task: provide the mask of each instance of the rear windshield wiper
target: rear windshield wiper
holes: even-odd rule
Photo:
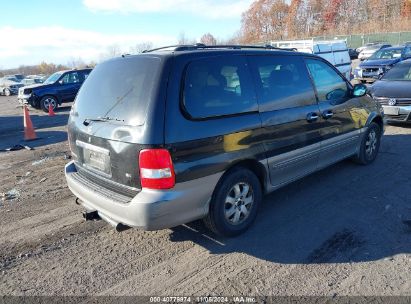
[[[92,122],[100,122],[113,121],[117,121],[124,122],[124,120],[116,118],[106,117],[98,117],[96,118],[87,118],[83,121],[83,125],[87,126]]]

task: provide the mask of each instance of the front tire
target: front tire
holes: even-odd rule
[[[359,153],[354,159],[358,163],[363,165],[367,165],[373,162],[376,158],[379,150],[381,139],[382,131],[380,127],[376,122],[372,122],[369,126],[362,140]]]
[[[51,103],[53,110],[53,111],[57,109],[57,101],[55,97],[51,96],[45,96],[41,99],[40,104],[41,108],[44,112],[48,112],[49,110],[49,106]]]
[[[40,109],[41,107],[40,103],[37,99],[37,101],[32,100],[34,101],[30,101],[29,103],[32,107],[36,109]]]
[[[214,232],[219,235],[230,237],[238,235],[246,231],[252,224],[256,217],[258,208],[262,199],[262,191],[260,182],[254,173],[247,169],[238,167],[228,172],[217,185],[213,194],[208,215],[204,220],[207,227]]]
[[[7,87],[4,91],[4,95],[7,96],[11,96],[11,92]]]

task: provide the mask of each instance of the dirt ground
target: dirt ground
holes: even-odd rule
[[[243,235],[232,239],[220,238],[210,234],[199,221],[171,229],[152,232],[129,230],[119,233],[103,221],[85,222],[81,216],[82,208],[74,203],[75,198],[67,188],[63,172],[69,152],[65,130],[70,107],[58,109],[56,117],[50,117],[38,110],[29,110],[40,139],[26,143],[36,149],[0,153],[0,193],[10,192],[16,197],[0,201],[0,295],[227,295],[291,295],[298,296],[373,295],[411,295],[411,226],[407,226],[407,220],[411,220],[411,127],[399,126],[387,126],[377,161],[369,166],[359,166],[347,160],[292,184],[267,196],[253,227]],[[22,109],[17,107],[16,97],[0,97],[0,150],[21,143],[23,126]]]

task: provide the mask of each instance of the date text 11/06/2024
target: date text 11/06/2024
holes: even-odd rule
[[[197,303],[251,303],[255,303],[257,299],[253,297],[237,296],[230,297],[218,296],[199,296],[193,297],[187,296],[189,297],[179,296],[159,296],[155,297],[150,297],[150,302],[153,303],[192,303],[190,302]]]

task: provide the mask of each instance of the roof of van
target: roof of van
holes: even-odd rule
[[[190,45],[178,45],[166,46],[149,50],[143,51],[143,53],[151,52],[156,51],[172,51],[176,52],[180,51],[211,50],[240,50],[248,49],[265,50],[285,50],[292,51],[296,49],[290,48],[281,48],[275,47],[271,45],[218,45],[207,45],[200,43]]]
[[[192,54],[205,54],[209,53],[218,54],[224,54],[228,53],[233,54],[261,54],[296,55],[302,55],[306,56],[311,54],[297,52],[296,49],[286,48],[278,48],[268,45],[263,46],[255,45],[225,45],[207,46],[203,44],[198,44],[194,45],[186,45],[168,46],[151,50],[147,50],[142,53],[134,56],[148,55],[165,56],[174,56]],[[126,54],[121,57],[132,56],[134,55]]]

